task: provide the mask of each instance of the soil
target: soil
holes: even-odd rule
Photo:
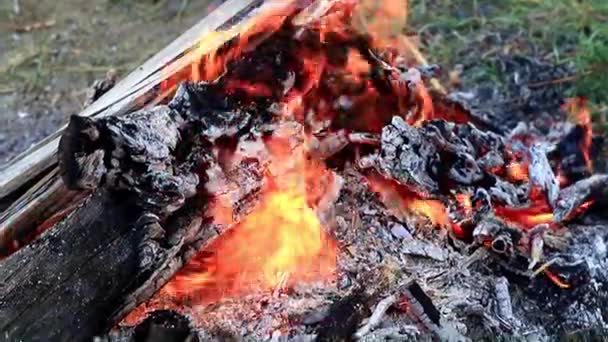
[[[111,69],[116,70],[119,77],[123,77],[203,17],[222,1],[218,0],[72,0],[50,1],[28,0],[2,0],[0,4],[0,167],[5,166],[15,156],[54,131],[67,121],[70,115],[76,114],[82,109],[88,87],[97,79],[101,79]]]

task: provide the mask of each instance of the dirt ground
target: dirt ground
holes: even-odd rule
[[[79,112],[85,99],[87,87],[114,68],[123,77],[205,15],[222,0],[0,0],[0,168],[16,155],[57,129],[71,115]],[[419,36],[423,51],[431,63],[438,63],[444,69],[442,83],[449,87],[469,88],[483,81],[495,82],[499,86],[504,77],[496,69],[494,61],[502,55],[523,55],[557,64],[572,63],[579,74],[571,80],[571,95],[585,95],[591,98],[595,120],[605,130],[608,125],[608,92],[602,76],[608,67],[608,1],[602,0],[494,0],[480,1],[458,0],[410,0],[407,30]]]
[[[214,0],[71,0],[50,1],[29,0],[0,0],[0,167],[6,164],[8,160],[57,129],[71,115],[79,112],[85,99],[87,87],[95,80],[102,78],[108,70],[115,69],[119,76],[124,76],[208,13],[219,2]]]

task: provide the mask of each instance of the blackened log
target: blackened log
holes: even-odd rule
[[[179,129],[189,132],[188,124],[167,107],[160,106],[149,110],[135,112],[123,117],[82,121],[78,118],[73,119],[73,128],[63,139],[64,177],[70,186],[94,189],[92,197],[64,221],[45,233],[34,243],[20,250],[0,264],[0,331],[6,332],[3,338],[10,340],[87,340],[104,333],[138,305],[148,299],[178,271],[201,247],[217,236],[217,229],[210,223],[203,224],[207,198],[222,195],[242,201],[238,204],[246,208],[257,198],[252,194],[261,187],[263,171],[254,172],[263,163],[252,163],[250,157],[242,160],[248,164],[236,163],[228,176],[215,178],[213,190],[205,186],[206,195],[194,196],[197,184],[198,175],[192,173],[196,169],[206,179],[210,169],[224,172],[210,152],[209,146],[195,134],[180,135]],[[99,162],[90,163],[97,153],[104,156]],[[231,187],[235,184],[251,184],[245,189]]]
[[[158,94],[158,85],[167,78],[177,76],[193,62],[193,58],[200,58],[240,33],[234,28],[258,11],[271,10],[276,9],[278,2],[274,1],[268,7],[265,0],[228,0],[156,55],[136,69],[80,113],[81,117],[103,117],[123,115],[129,111],[139,109],[155,100],[166,99],[172,93]],[[2,206],[9,208],[0,215],[0,254],[5,254],[9,244],[16,238],[29,235],[40,223],[67,207],[77,205],[87,194],[80,191],[71,191],[63,185],[58,176],[57,161],[57,152],[60,138],[66,126],[54,133],[16,158],[5,168],[0,168],[0,200],[5,201]],[[223,35],[221,39],[205,45],[204,50],[197,46],[198,41],[208,32],[232,29],[229,34]],[[286,8],[293,4],[293,0],[279,2]],[[198,47],[197,54],[188,53]]]
[[[162,278],[163,272],[168,272],[185,248],[183,240],[170,244],[176,237],[163,235],[164,231],[151,228],[146,220],[140,219],[141,210],[135,204],[132,197],[100,190],[70,217],[36,241],[0,263],[0,328],[3,340],[61,340],[82,341],[104,332],[115,323],[123,309],[142,299],[133,295],[158,286],[157,281]],[[183,234],[188,230],[200,230],[200,221],[193,220],[192,224],[173,228],[175,234]]]
[[[105,333],[138,305],[147,300],[163,285],[206,243],[218,235],[210,224],[203,224],[202,204],[192,201],[161,226],[155,216],[145,213],[137,204],[137,199],[126,193],[111,192],[104,189],[100,189],[67,219],[32,243],[0,263],[0,329],[3,333],[0,340],[86,341]]]
[[[26,202],[16,202],[0,215],[0,258],[8,255],[13,251],[29,242],[45,224],[50,223],[55,219],[59,219],[68,214],[74,208],[80,204],[90,193],[86,191],[77,191],[69,190],[57,176],[55,170],[45,177],[45,180],[55,178],[51,183],[45,183],[45,187],[39,189],[34,187],[25,194],[30,200]]]

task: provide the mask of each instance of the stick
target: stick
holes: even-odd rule
[[[371,332],[374,328],[378,326],[381,322],[388,309],[400,299],[397,293],[392,295],[385,298],[379,302],[374,310],[367,323],[356,332],[355,337],[356,339],[360,339]]]

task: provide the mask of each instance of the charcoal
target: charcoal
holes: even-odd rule
[[[192,171],[200,165],[191,165],[176,158],[177,143],[183,143],[180,130],[183,123],[176,112],[165,106],[159,106],[151,109],[142,110],[119,117],[110,117],[94,120],[74,116],[70,122],[70,133],[62,138],[60,149],[62,157],[63,177],[67,185],[74,189],[93,189],[102,184],[117,191],[130,190],[135,194],[141,207],[163,216],[173,212],[182,207],[186,199],[195,195],[199,180],[198,175]],[[191,153],[198,153],[199,149],[193,149]]]
[[[487,190],[483,188],[478,188],[473,195],[471,199],[473,206],[477,208],[476,215],[484,215],[488,213],[492,210],[492,205],[491,198]]]
[[[160,106],[149,110],[144,110],[136,112],[120,117],[110,117],[101,121],[100,125],[104,127],[115,146],[111,154],[114,159],[121,159],[130,160],[137,163],[148,162],[153,165],[154,169],[164,168],[172,157],[172,151],[176,148],[177,144],[180,140],[179,126],[174,119],[177,113],[164,106]]]
[[[408,240],[413,238],[410,232],[401,224],[397,223],[393,223],[392,227],[391,228],[391,232],[393,236],[399,239],[404,239]]]
[[[432,120],[434,121],[425,122],[421,130],[423,135],[427,137],[430,141],[436,145],[440,151],[444,151],[453,155],[461,153],[462,154],[474,155],[476,153],[474,147],[468,139],[462,137],[458,134],[460,126],[458,126],[453,123],[441,120]]]
[[[478,243],[483,244],[484,241],[493,239],[501,233],[507,229],[506,223],[502,220],[493,215],[488,215],[482,219],[476,226],[473,233],[473,237],[475,238]]]
[[[230,101],[230,97],[225,96],[221,90],[221,85],[216,82],[181,82],[172,100],[169,102],[168,107],[174,110],[185,118],[193,118],[198,117],[209,111],[227,111],[234,107]]]
[[[213,142],[222,137],[234,137],[239,135],[245,133],[252,123],[252,114],[248,111],[234,105],[228,102],[225,96],[218,96],[220,87],[218,84],[201,82],[197,83],[191,83],[185,82],[180,84],[173,99],[168,106],[180,114],[184,120],[192,121],[197,123],[198,133],[209,141]]]
[[[134,327],[124,327],[118,330],[110,332],[108,335],[101,337],[96,337],[93,342],[196,342],[200,341],[201,332],[197,331],[192,327],[189,319],[182,315],[176,312],[167,310],[159,310],[150,313],[146,319]]]
[[[511,297],[509,290],[509,283],[506,277],[500,277],[496,280],[495,289],[495,293],[497,304],[498,313],[500,317],[508,321],[512,321],[514,318]]]
[[[313,158],[317,158],[323,160],[328,158],[334,155],[344,149],[349,143],[347,132],[344,130],[340,130],[336,132],[328,135],[324,137],[313,137],[309,144],[309,149]]]
[[[444,261],[448,258],[447,250],[427,241],[416,239],[410,239],[403,242],[401,249],[402,252],[409,255],[429,258],[438,261]]]
[[[84,108],[90,105],[111,89],[116,83],[118,75],[115,69],[109,69],[104,78],[95,81],[88,90],[86,95],[86,99],[84,103]]]
[[[355,333],[361,321],[369,315],[369,298],[364,294],[357,292],[335,302],[330,308],[327,318],[323,320],[317,330],[318,334],[316,341],[323,342],[352,341]]]
[[[474,157],[469,154],[463,153],[459,153],[455,156],[455,160],[449,170],[448,173],[449,178],[461,184],[467,185],[471,185],[483,179],[484,178],[484,174],[482,170],[477,163]]]
[[[218,138],[225,137],[234,137],[244,133],[247,126],[251,124],[252,117],[250,113],[240,110],[232,110],[230,111],[215,111],[209,115],[210,114],[204,115],[199,119],[202,125],[201,135],[211,142],[215,142]]]
[[[553,207],[555,207],[559,192],[559,185],[548,159],[546,153],[547,147],[537,143],[530,148],[530,164],[529,168],[530,180],[533,186],[540,187],[546,195],[549,204]]]
[[[491,248],[496,254],[505,255],[511,255],[513,252],[513,244],[514,244],[510,233],[506,232],[501,232],[494,237],[491,242]]]
[[[498,151],[503,152],[505,147],[505,142],[503,137],[490,131],[483,131],[478,128],[472,123],[466,123],[468,124],[456,125],[456,133],[462,140],[469,141],[469,144],[475,148],[478,152],[483,150],[490,151]]]
[[[492,199],[499,203],[507,204],[510,207],[518,207],[524,205],[528,200],[527,196],[529,192],[529,188],[525,185],[519,185],[519,186],[499,178],[495,176],[494,180],[495,180],[494,184],[487,190]]]
[[[436,194],[446,178],[462,186],[474,186],[487,179],[496,178],[490,190],[492,197],[510,205],[521,205],[526,198],[525,186],[519,186],[502,180],[488,173],[493,169],[503,166],[505,162],[505,143],[501,137],[493,133],[483,132],[471,124],[456,124],[440,120],[427,121],[420,127],[411,127],[399,117],[394,117],[392,123],[384,128],[382,135],[380,154],[376,161],[382,174],[387,177],[409,186],[423,194]],[[360,160],[365,165],[375,162],[368,158]]]
[[[438,334],[441,332],[441,315],[438,309],[436,308],[431,299],[424,291],[417,282],[413,280],[403,286],[402,291],[404,296],[408,301],[412,312],[423,324],[429,330]]]
[[[506,164],[503,157],[502,154],[495,150],[491,150],[480,158],[477,163],[480,168],[484,170],[488,170],[502,167]]]
[[[107,173],[107,169],[104,163],[105,155],[105,151],[100,149],[101,150],[96,150],[92,153],[88,155],[78,155],[75,159],[76,163],[79,167],[79,172],[75,178],[78,181],[72,186],[82,189],[95,189],[100,183],[103,176]]]
[[[554,222],[561,222],[568,219],[584,202],[598,198],[603,194],[605,196],[608,183],[608,175],[595,175],[579,181],[560,191],[559,194],[554,211]]]
[[[415,128],[408,125],[401,117],[394,117],[390,125],[386,126],[382,131],[381,146],[381,152],[379,160],[379,164],[380,170],[391,178],[403,184],[412,184],[426,193],[436,193],[440,186],[428,172],[433,166],[439,162],[436,148]]]
[[[529,270],[533,269],[541,259],[543,256],[544,243],[544,239],[543,235],[544,231],[548,229],[548,224],[542,224],[531,229],[535,232],[530,238],[530,257],[531,261],[528,267]]]
[[[132,342],[153,342],[157,341],[178,342],[196,342],[199,340],[196,334],[190,325],[190,321],[186,317],[171,311],[164,310],[162,311],[156,311],[151,314],[140,324],[134,329]]]

